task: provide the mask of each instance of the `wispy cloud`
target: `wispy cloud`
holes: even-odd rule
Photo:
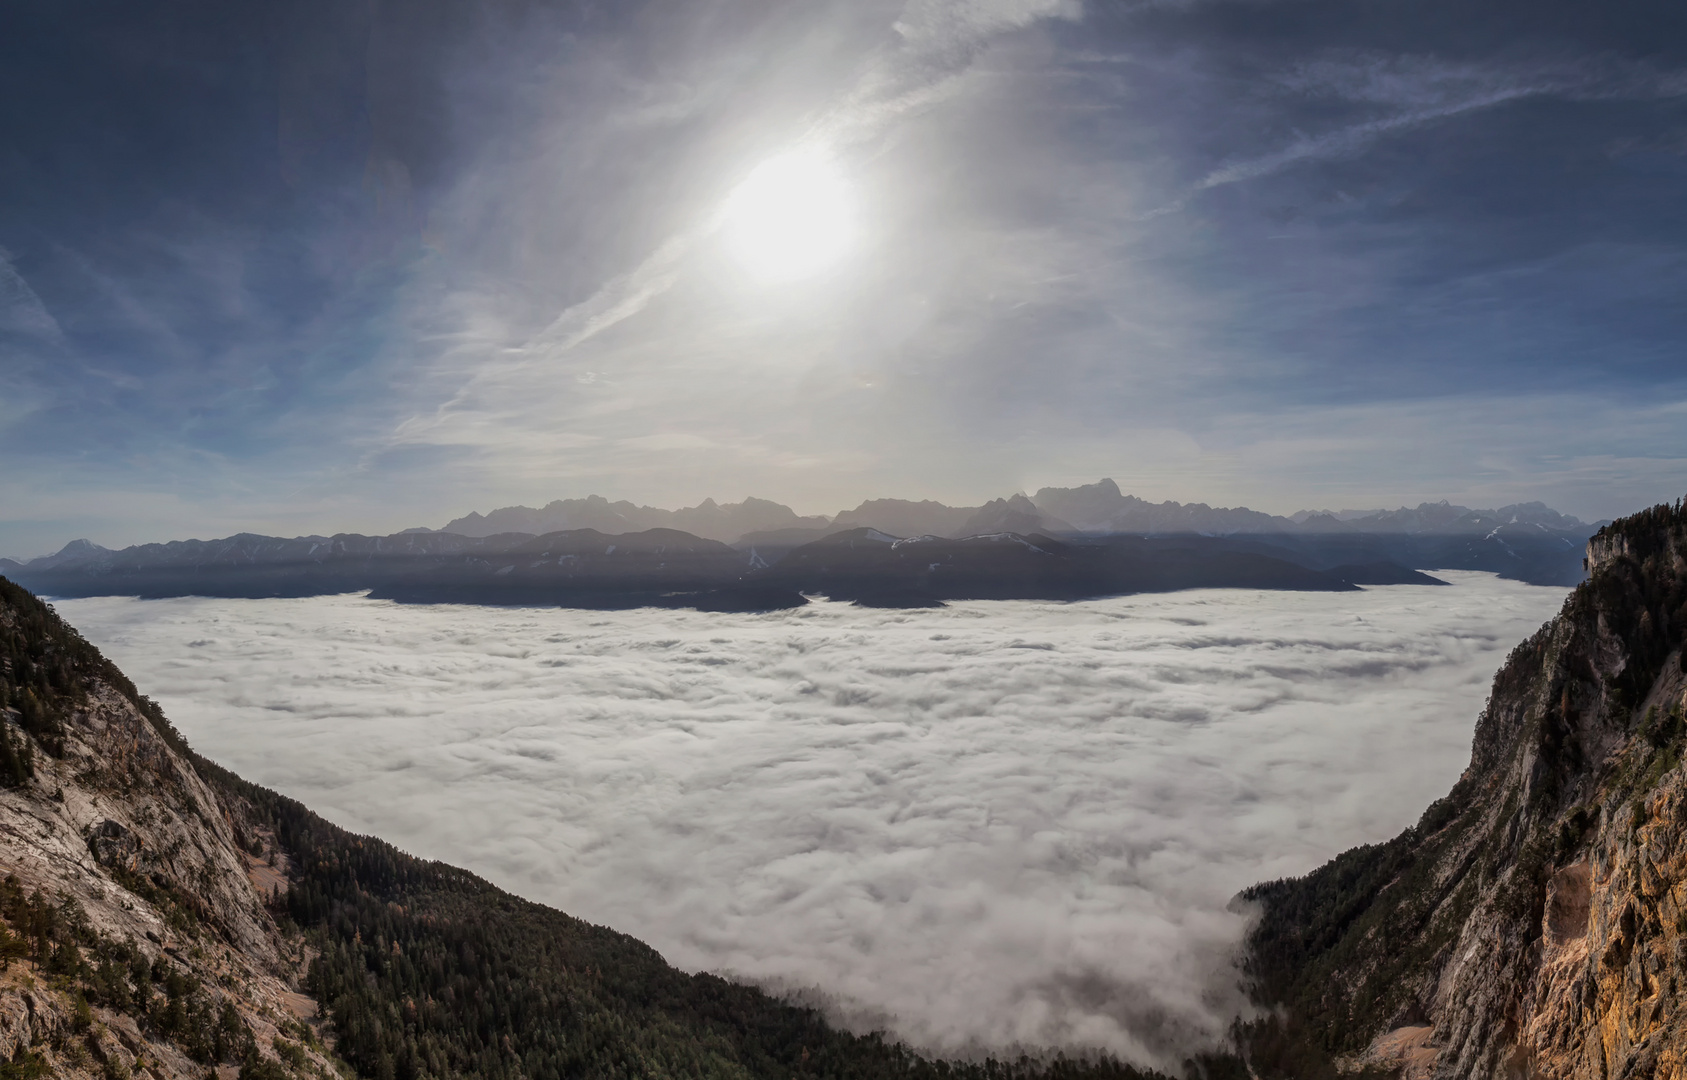
[[[1357,153],[1382,136],[1528,97],[1543,92],[1540,88],[1523,86],[1505,88],[1448,104],[1416,110],[1347,126],[1316,136],[1302,138],[1277,151],[1220,167],[1200,179],[1193,187],[1196,192],[1267,176],[1303,162],[1344,157]]]
[[[824,137],[851,143],[879,138],[887,125],[944,101],[991,40],[1004,33],[1023,28],[1045,18],[1078,18],[1083,12],[1077,0],[911,0],[893,25],[899,43],[883,51],[870,65],[859,83],[817,127]]]
[[[1081,10],[1075,0],[912,0],[893,25],[899,41],[870,62],[858,84],[808,130],[792,132],[793,145],[809,141],[847,145],[877,138],[899,119],[941,102],[991,38],[1044,18],[1077,16]],[[650,302],[676,284],[682,262],[696,244],[719,227],[719,213],[707,214],[692,227],[668,237],[639,266],[604,283],[591,297],[564,310],[543,332],[514,350],[517,354],[536,353],[550,360],[644,310]]]
[[[1272,175],[1299,164],[1353,157],[1383,137],[1531,98],[1551,96],[1573,99],[1659,99],[1687,96],[1687,72],[1658,71],[1650,66],[1603,61],[1534,65],[1442,61],[1433,57],[1349,54],[1302,63],[1271,79],[1269,85],[1281,93],[1391,108],[1396,112],[1300,137],[1276,151],[1227,163],[1205,174],[1182,199],[1142,215],[1150,218],[1183,208],[1190,197],[1202,191]]]
[[[642,311],[654,297],[667,290],[676,279],[679,265],[696,239],[695,231],[672,236],[635,269],[608,282],[587,300],[564,310],[551,325],[524,348],[553,355],[567,351],[617,323]]]
[[[0,247],[0,333],[13,333],[53,343],[59,343],[63,336],[59,325],[27,281],[16,269],[10,252]]]

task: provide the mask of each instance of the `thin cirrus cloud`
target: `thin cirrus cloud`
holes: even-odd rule
[[[1147,220],[1186,209],[1192,197],[1215,188],[1268,176],[1302,164],[1351,158],[1386,136],[1530,99],[1550,96],[1570,100],[1665,100],[1687,96],[1687,74],[1603,58],[1593,61],[1531,65],[1485,64],[1440,61],[1434,57],[1369,53],[1324,57],[1296,65],[1263,81],[1266,89],[1274,88],[1286,97],[1324,99],[1354,106],[1375,106],[1394,110],[1385,115],[1338,126],[1316,134],[1302,133],[1281,148],[1222,164],[1206,173],[1179,199],[1138,215]]]
[[[519,893],[642,938],[684,969],[717,971],[822,1004],[843,1022],[946,1053],[1100,1049],[1166,1067],[1219,1038],[1244,1004],[1231,963],[1247,919],[1229,901],[1246,884],[1307,870],[1346,847],[1395,834],[1457,778],[1491,674],[1511,645],[1556,611],[1564,592],[1454,572],[1452,588],[1398,587],[1335,595],[1211,591],[1077,603],[957,604],[939,611],[883,612],[827,603],[767,616],[395,606],[354,596],[272,601],[84,599],[57,607],[163,705],[197,749],[249,778],[293,795],[342,825],[472,869]]]

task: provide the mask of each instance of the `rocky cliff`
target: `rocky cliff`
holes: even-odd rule
[[[243,1064],[246,1075],[263,1077],[285,1067],[305,1075],[332,1071],[331,1060],[311,1023],[316,1007],[295,988],[304,958],[301,936],[283,934],[265,907],[286,880],[264,857],[265,840],[241,826],[191,765],[184,746],[152,702],[34,598],[0,579],[0,919],[0,1074],[203,1079],[213,1066]]]
[[[1450,794],[1430,807],[1416,826],[1388,843],[1351,850],[1306,878],[1260,885],[1243,895],[1260,909],[1247,963],[1259,997],[1278,1011],[1250,1029],[1252,1065],[1261,1076],[1367,1071],[1417,1078],[1638,1078],[1687,1076],[1687,674],[1681,646],[1687,625],[1687,509],[1676,503],[1607,525],[1588,544],[1590,579],[1572,593],[1559,616],[1516,649],[1498,674],[1475,734],[1470,764]]]

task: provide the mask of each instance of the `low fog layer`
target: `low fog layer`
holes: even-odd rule
[[[157,699],[198,750],[350,827],[477,871],[511,890],[643,938],[675,963],[815,996],[852,1025],[885,1026],[921,1046],[952,1052],[1020,1046],[1100,1047],[1160,1063],[1221,1032],[1240,1002],[1227,964],[1245,924],[1226,904],[1247,883],[1306,871],[1345,847],[1395,834],[1457,778],[1492,673],[1515,642],[1557,611],[1565,592],[1453,572],[1454,588],[1390,587],[1349,594],[1207,591],[1079,603],[976,603],[929,611],[862,610],[830,602],[772,615],[406,607],[351,596],[273,601],[87,599],[57,607]]]

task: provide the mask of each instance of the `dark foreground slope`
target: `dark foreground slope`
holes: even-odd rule
[[[1448,796],[1430,807],[1417,825],[1388,843],[1351,850],[1306,878],[1260,885],[1244,895],[1262,911],[1250,941],[1251,971],[1263,1000],[1286,1007],[1284,1019],[1255,1026],[1252,1062],[1260,1076],[1310,1076],[1339,1064],[1449,1080],[1500,1078],[1648,1078],[1687,1075],[1687,697],[1683,636],[1687,626],[1687,510],[1665,505],[1606,526],[1589,543],[1590,579],[1573,592],[1560,615],[1510,654],[1477,726],[1470,765]]]
[[[724,544],[666,528],[616,535],[582,529],[537,536],[515,533],[472,538],[445,533],[285,538],[243,534],[218,540],[139,545],[116,552],[78,541],[54,556],[0,568],[38,594],[56,596],[130,595],[151,598],[193,595],[238,598],[299,597],[365,591],[399,601],[579,606],[586,608],[731,604],[715,594],[731,590],[750,566],[747,558]]]
[[[36,598],[0,578],[0,1077],[205,1078],[213,1065],[239,1065],[242,1080],[329,1076],[338,1068],[373,1080],[661,1077],[1141,1078],[1140,1071],[1112,1062],[934,1063],[884,1039],[837,1032],[818,1015],[716,977],[679,973],[637,940],[509,895],[463,870],[410,857],[381,841],[340,830],[293,801],[242,780],[191,752],[148,698]]]

